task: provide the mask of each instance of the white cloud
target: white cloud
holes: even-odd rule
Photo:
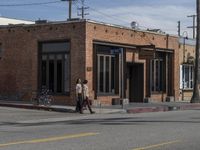
[[[129,25],[132,21],[136,21],[138,22],[140,26],[150,28],[157,28],[162,29],[162,30],[172,34],[177,34],[177,21],[181,20],[183,26],[187,26],[192,24],[192,22],[191,18],[187,18],[187,15],[195,14],[195,10],[190,7],[182,6],[166,5],[154,6],[150,5],[152,6],[133,6],[109,8],[105,9],[98,10],[98,12],[93,12],[91,17],[98,20],[105,21],[111,23],[129,26]],[[99,12],[103,13],[105,15],[100,14]]]

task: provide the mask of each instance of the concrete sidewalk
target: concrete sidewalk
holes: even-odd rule
[[[126,109],[127,113],[135,113],[152,112],[159,112],[170,111],[187,110],[200,109],[200,104],[193,104],[189,102],[163,102],[161,103],[148,103],[138,104],[134,104],[126,105],[128,106],[124,109]]]
[[[48,106],[40,105],[34,105],[30,103],[21,101],[12,101],[0,100],[0,107],[11,107],[15,108],[30,109],[41,110],[52,111],[59,112],[72,113],[76,113],[75,110],[75,106],[55,105]],[[118,113],[126,113],[126,110],[120,108],[111,108],[113,107],[106,108],[102,107],[98,106],[100,107],[92,107],[92,110],[96,112],[94,113],[101,114]],[[87,109],[88,110],[84,110],[84,112],[85,114],[89,113],[89,110]]]
[[[93,106],[92,108],[97,114],[101,114],[120,113],[140,113],[157,112],[172,111],[183,110],[200,109],[200,104],[192,104],[188,102],[166,102],[162,103],[132,103],[128,105],[124,105],[123,109],[121,105],[107,106]],[[27,102],[17,101],[12,101],[0,100],[0,106],[3,107],[10,107],[27,109],[31,109],[42,110],[51,111],[62,112],[71,113],[75,113],[75,107],[73,106],[65,106],[53,105],[48,107],[46,106],[39,105],[34,105]],[[85,113],[89,113],[88,109],[83,112]]]

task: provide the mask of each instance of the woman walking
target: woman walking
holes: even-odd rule
[[[83,98],[83,94],[82,96],[83,90],[81,82],[81,80],[79,77],[76,82],[76,103],[77,101],[76,106],[76,111],[82,114],[83,112],[82,108]]]
[[[83,99],[84,97],[83,103],[83,107],[84,105],[88,106],[88,108],[91,114],[95,113],[96,112],[92,111],[90,102],[89,97],[89,90],[87,85],[88,81],[86,80],[84,80],[83,83]]]

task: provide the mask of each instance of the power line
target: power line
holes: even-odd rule
[[[195,37],[195,32],[196,28],[195,23],[197,15],[190,15],[186,17],[192,17],[193,19],[193,25],[186,28],[192,28],[193,30],[193,40]]]
[[[116,17],[112,15],[109,15],[98,10],[94,8],[90,7],[89,7],[91,10],[97,12],[97,13],[102,15],[108,18],[122,22],[126,24],[130,24],[131,23],[122,19],[119,19],[119,17]],[[147,26],[142,26],[140,25],[141,28],[148,29],[153,29],[155,28],[145,27]],[[163,29],[166,30],[168,29]],[[170,28],[169,30],[171,30]]]
[[[29,3],[15,4],[0,4],[0,7],[12,7],[25,6],[39,5],[51,4],[56,3],[60,3],[63,1],[58,0],[60,1],[53,1],[43,2],[33,3]]]
[[[89,9],[89,7],[85,7],[85,2],[84,4],[85,0],[81,0],[82,6],[77,8],[77,9],[81,11],[80,15],[78,12],[78,16],[81,16],[83,20],[85,16],[88,15],[89,15],[89,13],[85,13],[85,10]]]
[[[96,12],[100,14],[109,18],[113,18],[112,19],[120,21],[126,23],[130,23],[128,22],[127,22],[118,18],[119,17],[114,17],[114,16],[103,13],[100,11],[96,9],[91,7],[84,4],[83,5],[83,6],[88,8],[91,9],[91,10]],[[82,0],[80,1],[81,0],[77,1],[78,3],[82,5]]]

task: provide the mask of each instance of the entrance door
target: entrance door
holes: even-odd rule
[[[137,64],[128,64],[128,69],[127,67],[128,74],[128,78],[127,78],[129,93],[129,98],[130,102],[142,103],[144,99],[144,73],[143,68],[144,70],[143,64],[139,64],[139,63]]]

